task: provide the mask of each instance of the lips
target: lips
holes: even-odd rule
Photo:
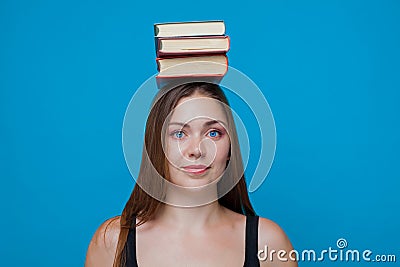
[[[190,165],[182,168],[184,171],[189,173],[196,174],[201,174],[207,171],[210,167],[208,167],[204,165]]]

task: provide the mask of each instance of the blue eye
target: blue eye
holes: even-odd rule
[[[209,136],[213,138],[218,137],[221,135],[219,131],[215,130],[213,130],[209,132]]]
[[[173,136],[176,138],[180,139],[184,137],[184,135],[183,131],[177,131],[173,133]]]

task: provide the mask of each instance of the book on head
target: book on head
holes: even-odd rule
[[[228,36],[202,36],[200,37],[179,37],[161,38],[157,38],[156,43],[157,41],[156,48],[157,57],[180,55],[211,54],[223,54],[229,51],[230,44],[230,40]]]
[[[194,76],[222,76],[226,73],[228,66],[228,60],[226,55],[221,54],[217,55],[194,56],[186,57],[160,58],[156,59],[159,72],[158,77],[171,77]]]
[[[171,37],[192,36],[200,36],[221,35],[225,35],[225,25],[223,21],[193,21],[191,22],[184,22],[164,23],[160,23],[154,24],[154,37]]]

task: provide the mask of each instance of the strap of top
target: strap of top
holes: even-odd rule
[[[247,214],[246,219],[246,226],[245,247],[245,258],[244,267],[256,267],[260,266],[260,264],[257,256],[258,250],[258,231],[259,217],[256,215],[252,216]]]
[[[138,267],[136,256],[136,225],[135,227],[136,222],[136,218],[134,216],[133,221],[133,222],[130,228],[125,246],[126,258],[126,267]]]

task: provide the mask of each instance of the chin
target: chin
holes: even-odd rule
[[[213,182],[207,179],[191,178],[190,178],[185,177],[182,179],[172,179],[172,183],[183,187],[201,187],[205,186],[210,183]]]

